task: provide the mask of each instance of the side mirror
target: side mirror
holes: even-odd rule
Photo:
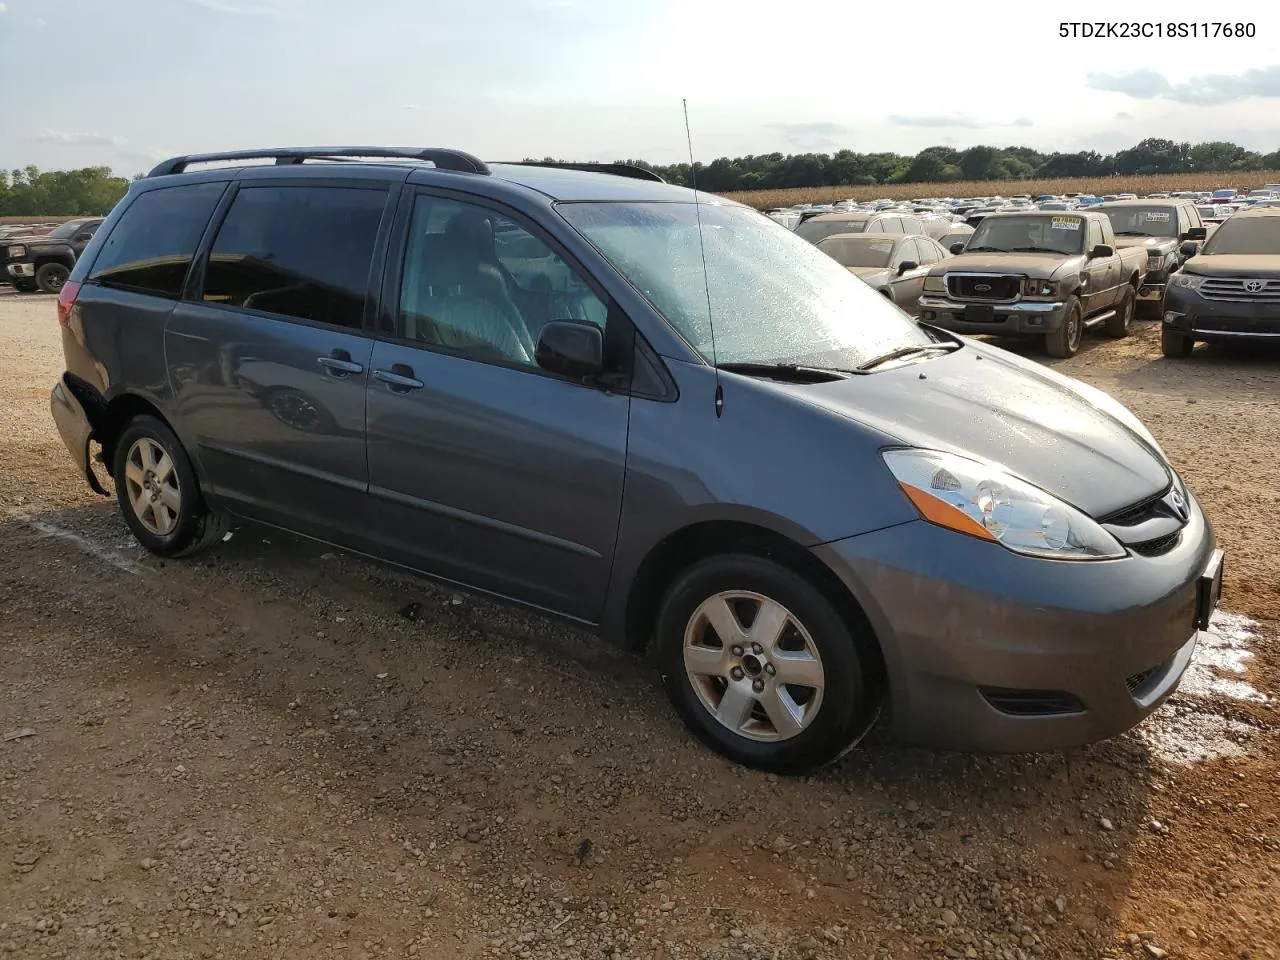
[[[965,247],[965,242],[955,242],[950,245],[949,249],[952,255],[958,255],[962,253]]]
[[[76,235],[75,240],[78,242],[86,242],[92,239],[93,234],[86,232]]]
[[[1098,244],[1090,251],[1088,255],[1090,259],[1099,258],[1107,258],[1113,256],[1115,252],[1113,246],[1106,244]]]
[[[1194,241],[1204,241],[1207,237],[1207,228],[1203,227],[1196,227],[1188,230],[1184,238],[1185,240]]]
[[[603,370],[603,332],[594,323],[578,321],[551,321],[543,327],[535,349],[535,361],[542,369],[576,379],[582,379],[601,374]]]
[[[897,274],[901,276],[910,271],[918,269],[919,265],[916,261],[908,260],[904,260],[899,265],[897,269]]]
[[[1179,253],[1184,257],[1189,258],[1198,254],[1200,249],[1199,244],[1193,240],[1188,240],[1179,245]]]

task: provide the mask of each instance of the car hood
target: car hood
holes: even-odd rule
[[[1145,247],[1156,249],[1172,250],[1179,243],[1175,239],[1167,237],[1133,236],[1115,236],[1114,243],[1117,249],[1125,249],[1135,247]]]
[[[1208,255],[1202,254],[1188,260],[1183,267],[1183,273],[1214,277],[1239,277],[1280,278],[1280,255]]]
[[[857,276],[865,282],[873,286],[879,285],[887,281],[889,277],[889,270],[885,268],[867,267],[848,267],[849,272]]]
[[[1114,416],[1094,405],[1070,378],[998,348],[967,341],[963,350],[825,384],[787,387],[797,395],[833,413],[852,419],[910,446],[946,451],[996,464],[1095,517],[1103,517],[1157,495],[1169,487],[1172,475],[1162,454]]]
[[[935,275],[968,271],[1020,275],[1041,279],[1050,279],[1059,274],[1075,272],[1084,259],[1083,255],[1069,256],[1052,253],[1016,254],[962,253],[939,262],[931,272]]]

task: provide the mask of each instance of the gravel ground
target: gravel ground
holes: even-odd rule
[[[0,954],[34,958],[519,957],[662,958],[1270,958],[1280,956],[1280,788],[1274,692],[1280,690],[1280,560],[1274,547],[1280,358],[1200,349],[1191,363],[1162,360],[1150,325],[1125,342],[1098,340],[1061,369],[1114,393],[1150,425],[1206,505],[1230,554],[1223,617],[1179,695],[1137,731],[1082,751],[990,758],[904,748],[875,733],[863,748],[815,777],[780,779],[731,766],[693,744],[667,707],[651,668],[559,625],[429,586],[303,541],[247,528],[201,559],[166,563],[140,553],[113,508],[79,483],[48,416],[47,389],[62,367],[52,299],[0,291],[0,350],[9,370],[0,390],[0,659]]]

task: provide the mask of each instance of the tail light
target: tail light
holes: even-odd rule
[[[57,304],[58,323],[64,327],[68,325],[71,311],[82,285],[78,282],[68,280],[63,285],[59,293]]]

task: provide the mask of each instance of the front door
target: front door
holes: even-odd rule
[[[179,413],[205,469],[213,493],[243,515],[351,546],[367,546],[369,533],[365,441],[365,399],[373,342],[365,321],[376,238],[389,201],[386,183],[323,185],[288,183],[241,184],[215,237],[197,298],[177,306],[166,330],[167,363]]]
[[[607,343],[617,345],[625,321],[536,228],[498,210],[423,192],[414,197],[407,218],[394,328],[374,347],[367,403],[370,487],[383,548],[392,558],[427,572],[589,621],[598,620],[608,582],[622,500],[630,398],[549,374],[539,368],[533,357],[540,329],[548,320],[592,321],[605,329]],[[625,362],[620,355],[608,358],[611,366]]]
[[[1086,237],[1084,251],[1087,258],[1083,267],[1088,280],[1082,300],[1082,308],[1086,315],[1096,313],[1113,304],[1116,298],[1120,262],[1118,256],[1103,258],[1094,258],[1088,256],[1095,247],[1103,242],[1101,227],[1096,221],[1088,220],[1086,224]]]

